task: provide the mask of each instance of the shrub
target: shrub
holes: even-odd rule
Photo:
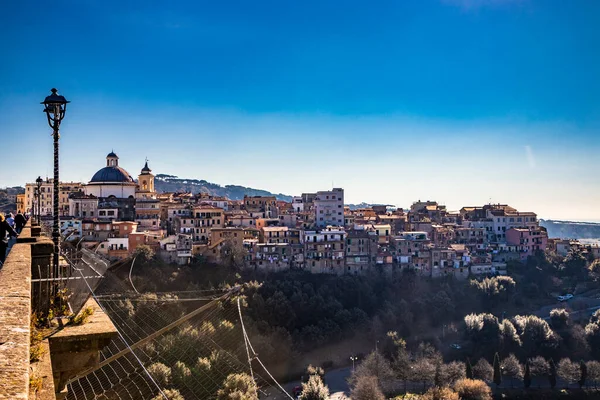
[[[459,394],[454,391],[448,387],[435,387],[429,389],[426,393],[421,396],[421,400],[460,400]]]
[[[82,309],[78,314],[71,319],[71,323],[74,325],[80,325],[84,324],[88,322],[90,317],[94,314],[94,309],[91,307],[87,307],[83,309]]]
[[[256,385],[251,376],[243,373],[238,374],[232,374],[228,375],[223,384],[222,388],[217,391],[217,400],[241,399],[248,400],[258,400]]]
[[[170,368],[164,364],[158,362],[153,364],[148,367],[148,371],[152,377],[156,382],[159,386],[163,387],[167,386],[170,382],[171,378],[171,368]]]
[[[455,383],[454,389],[458,394],[462,400],[492,400],[492,393],[490,387],[484,382],[480,380],[462,379]]]
[[[310,376],[308,382],[302,384],[302,392],[300,396],[300,400],[329,400],[329,390],[322,380],[320,376],[315,374]]]
[[[190,379],[191,375],[191,371],[186,365],[186,364],[178,360],[172,367],[172,374],[174,382],[178,385],[184,385]]]
[[[34,362],[38,361],[44,356],[46,352],[45,350],[40,343],[30,346],[30,362]]]

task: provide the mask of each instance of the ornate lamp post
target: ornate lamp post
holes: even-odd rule
[[[53,205],[53,215],[54,219],[52,236],[54,244],[53,266],[54,270],[54,277],[57,278],[59,270],[59,246],[60,238],[59,215],[59,138],[59,128],[65,114],[68,101],[62,96],[57,93],[57,89],[51,89],[52,94],[46,97],[42,103],[44,106],[44,112],[46,113],[49,126],[53,129],[54,153],[54,172]]]
[[[37,210],[35,208],[34,207],[33,214],[35,215],[37,211],[37,222],[39,226],[41,223],[41,200],[40,202],[41,187],[43,180],[40,175],[36,180],[36,190],[35,194],[37,199]]]

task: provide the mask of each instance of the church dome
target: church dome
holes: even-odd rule
[[[129,173],[122,168],[117,166],[108,166],[101,169],[95,173],[90,182],[91,183],[100,183],[104,182],[109,183],[134,183],[133,178],[129,174]]]

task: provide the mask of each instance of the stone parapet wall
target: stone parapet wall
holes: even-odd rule
[[[31,309],[31,245],[26,243],[17,243],[12,248],[3,267],[0,271],[0,399],[27,399],[29,390],[30,323]],[[25,239],[29,234],[28,229],[24,229],[21,236]]]

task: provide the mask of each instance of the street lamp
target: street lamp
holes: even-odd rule
[[[52,236],[54,244],[53,264],[54,272],[54,277],[57,278],[59,269],[59,248],[60,238],[59,215],[59,128],[65,114],[68,102],[64,96],[58,94],[56,88],[51,89],[52,94],[46,97],[42,103],[44,106],[44,112],[46,113],[48,122],[53,131],[54,153],[54,167],[53,218],[53,229]]]
[[[43,180],[40,175],[36,180],[36,192],[35,192],[37,199],[37,222],[39,226],[41,223],[41,203],[40,199],[41,191],[41,187]],[[35,216],[35,208],[33,211]]]
[[[355,370],[355,361],[359,360],[357,356],[351,356],[350,359],[352,362],[352,369],[354,373]]]

